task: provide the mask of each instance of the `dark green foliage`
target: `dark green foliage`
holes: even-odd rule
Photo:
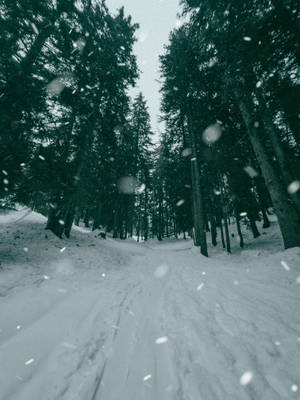
[[[94,229],[104,225],[112,230],[116,213],[125,216],[130,208],[135,206],[132,196],[120,202],[117,184],[119,178],[128,175],[136,176],[139,181],[145,182],[149,174],[149,143],[150,125],[145,102],[140,94],[130,113],[130,99],[127,93],[128,88],[134,85],[138,75],[135,57],[132,52],[137,25],[133,24],[130,17],[126,17],[122,8],[114,17],[110,14],[104,2],[93,3],[87,0],[81,2],[67,1],[12,2],[3,0],[0,4],[1,27],[0,96],[1,107],[0,116],[0,149],[1,170],[5,176],[1,181],[0,190],[2,199],[20,202],[49,215],[47,227],[59,236],[69,236],[73,220],[84,216],[87,225],[90,218],[94,218]],[[134,121],[135,115],[142,117],[143,121]],[[142,116],[137,104],[146,111]],[[143,124],[140,133],[135,129]]]
[[[286,248],[299,244],[299,192],[289,196],[287,189],[291,182],[299,178],[299,116],[296,110],[300,99],[297,83],[299,76],[299,54],[298,31],[299,3],[291,1],[251,1],[230,3],[223,1],[195,1],[185,0],[184,11],[191,18],[182,27],[172,32],[165,54],[161,57],[162,91],[162,116],[167,126],[164,143],[171,152],[176,147],[189,147],[188,132],[192,130],[196,139],[198,168],[201,175],[200,181],[206,221],[210,221],[211,228],[215,231],[215,221],[222,228],[222,219],[227,232],[227,217],[235,214],[238,232],[240,236],[240,213],[247,213],[247,218],[255,238],[260,234],[255,222],[263,218],[265,227],[269,226],[266,209],[273,204],[278,217]],[[206,141],[203,135],[206,128],[213,125],[219,133],[217,140]],[[169,174],[166,186],[175,187],[178,179]],[[177,158],[177,166],[182,162]],[[293,215],[293,219],[288,219],[288,215]],[[194,214],[200,210],[194,208]],[[216,242],[214,233],[212,240]]]

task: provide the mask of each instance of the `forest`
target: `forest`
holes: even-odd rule
[[[0,400],[299,400],[300,379],[300,1],[294,0],[0,0]]]
[[[82,223],[93,230],[100,229],[116,238],[124,239],[135,236],[139,241],[154,237],[160,241],[167,237],[190,236],[203,255],[208,256],[207,241],[231,251],[229,225],[235,224],[240,247],[244,246],[243,227],[247,227],[256,239],[270,225],[269,216],[274,214],[277,218],[285,249],[300,245],[300,86],[299,5],[297,1],[268,0],[235,2],[203,0],[183,0],[181,6],[184,23],[172,31],[160,59],[161,105],[161,120],[165,128],[157,141],[151,125],[147,103],[142,92],[132,98],[129,89],[135,86],[140,73],[133,50],[138,27],[121,7],[117,14],[111,14],[104,1],[80,0],[26,0],[18,1],[0,0],[0,39],[1,47],[0,70],[0,196],[2,209],[22,204],[48,217],[46,228],[59,237],[70,237],[72,226]]]

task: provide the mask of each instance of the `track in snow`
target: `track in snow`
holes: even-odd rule
[[[7,400],[121,400],[200,400],[295,399],[300,397],[291,388],[300,385],[300,352],[299,286],[294,283],[299,269],[287,274],[280,266],[264,265],[265,261],[246,257],[205,259],[189,249],[192,244],[183,242],[150,247],[109,242],[108,245],[130,255],[129,265],[107,272],[104,278],[96,268],[85,277],[83,273],[59,281],[52,279],[40,285],[19,287],[10,295],[6,294],[4,305],[0,306],[0,316],[9,315],[7,310],[19,307],[24,315],[21,328],[0,336],[0,399]],[[240,385],[240,378],[248,370],[254,375],[252,381],[246,386]],[[36,297],[31,314],[22,302],[29,300],[29,294]],[[166,342],[157,345],[156,340],[161,337],[168,337]],[[25,364],[29,359],[35,359],[30,364]]]

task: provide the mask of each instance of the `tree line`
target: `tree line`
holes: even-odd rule
[[[82,220],[94,229],[105,226],[117,237],[125,238],[133,229],[134,225],[141,226],[146,224],[145,211],[148,202],[151,136],[150,118],[143,95],[139,94],[132,100],[128,93],[129,89],[135,85],[139,73],[133,51],[138,25],[133,23],[130,16],[125,16],[122,7],[114,16],[110,13],[104,1],[95,2],[88,0],[60,0],[18,1],[0,0],[0,35],[1,49],[0,72],[0,149],[1,175],[0,194],[3,205],[22,203],[48,216],[47,228],[60,237],[69,236],[73,222],[77,224]]]

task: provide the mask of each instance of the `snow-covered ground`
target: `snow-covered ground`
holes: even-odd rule
[[[45,220],[41,215],[23,210],[0,215],[0,400],[169,400],[250,400],[300,399],[300,248],[280,252],[280,240],[275,222],[265,235],[229,256],[221,250],[211,250],[212,257],[205,259],[192,245],[191,241],[172,240],[161,243],[154,241],[139,244],[129,240],[125,242],[100,239],[97,234],[77,227],[70,240],[60,240],[44,229]]]

